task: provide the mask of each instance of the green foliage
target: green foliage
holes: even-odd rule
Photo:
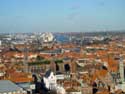
[[[37,61],[40,61],[44,59],[45,58],[38,55],[36,58]]]
[[[50,61],[48,60],[42,60],[38,62],[37,61],[35,62],[31,62],[29,64],[28,62],[29,66],[36,65],[46,64],[50,64]]]
[[[58,60],[55,60],[55,63],[59,64],[57,63],[63,63],[63,60],[61,59],[56,59]]]

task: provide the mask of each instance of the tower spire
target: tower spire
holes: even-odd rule
[[[24,72],[27,73],[28,73],[28,52],[27,43],[25,43],[24,54],[24,63],[23,61],[24,65]]]

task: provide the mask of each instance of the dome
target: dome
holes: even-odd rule
[[[52,42],[54,39],[54,37],[52,33],[46,32],[48,33],[43,33],[41,36],[43,42]]]

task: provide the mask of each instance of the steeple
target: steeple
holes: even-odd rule
[[[27,43],[25,43],[24,54],[24,62],[23,60],[24,66],[24,72],[28,73],[28,52]]]

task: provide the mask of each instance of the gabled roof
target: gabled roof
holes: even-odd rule
[[[0,80],[0,93],[8,92],[19,91],[22,89],[10,81],[8,80]]]
[[[50,68],[45,74],[44,77],[48,78],[50,75],[52,71],[51,70]]]

